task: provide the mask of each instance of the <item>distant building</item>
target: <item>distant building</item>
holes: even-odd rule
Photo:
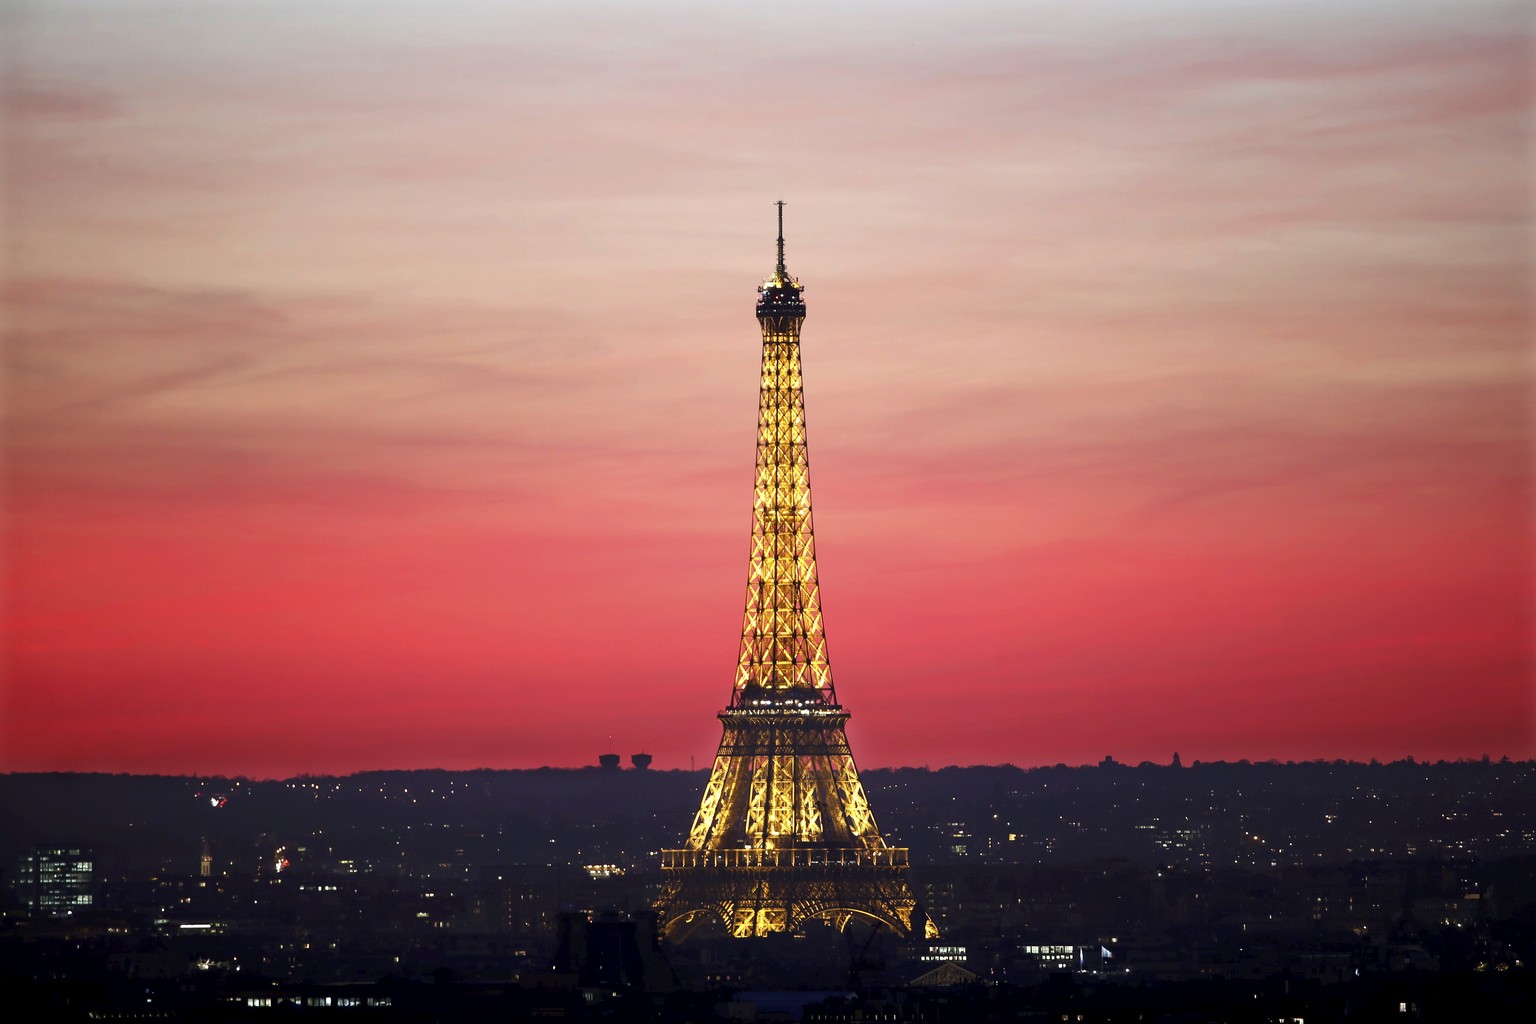
[[[919,960],[924,963],[965,962],[967,958],[967,947],[963,945],[933,943],[920,955]]]
[[[945,988],[973,984],[978,980],[978,975],[953,962],[945,962],[908,983],[909,988]]]
[[[661,952],[658,924],[654,913],[646,912],[634,917],[605,914],[594,918],[576,912],[560,915],[554,973],[574,980],[579,986],[637,990],[652,992],[676,989],[677,979]]]
[[[67,917],[79,911],[90,910],[94,903],[94,859],[90,851],[77,847],[34,847],[24,860],[21,871],[20,892],[23,901],[34,915],[48,917]]]

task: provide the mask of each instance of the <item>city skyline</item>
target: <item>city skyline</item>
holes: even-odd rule
[[[213,10],[145,3],[13,4],[6,13],[5,641],[0,770],[165,771],[279,776],[386,768],[575,765],[644,750],[664,769],[709,764],[731,685],[746,576],[759,347],[753,290],[773,266],[773,201],[785,199],[790,267],[806,287],[806,395],[828,648],[861,766],[1169,760],[1533,756],[1530,23],[1518,3],[1264,3],[1243,11],[1166,0],[1086,12],[1059,3],[792,7],[772,17],[696,4],[577,9],[561,5],[272,3]]]

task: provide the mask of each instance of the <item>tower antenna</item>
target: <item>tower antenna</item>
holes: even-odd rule
[[[782,200],[776,202],[778,218],[777,259],[776,272],[781,279],[787,275],[785,263],[785,248],[783,230],[783,209],[786,204]]]

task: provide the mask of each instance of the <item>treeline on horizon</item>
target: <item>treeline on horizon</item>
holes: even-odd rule
[[[1411,756],[1384,762],[1374,757],[1364,762],[1349,759],[1269,760],[1193,760],[1186,764],[1143,761],[1133,765],[1107,758],[1097,763],[1073,765],[1062,763],[1022,767],[1012,763],[930,766],[900,766],[859,769],[861,777],[905,773],[937,774],[960,772],[1012,772],[1026,775],[1035,773],[1116,770],[1146,770],[1171,771],[1238,768],[1263,769],[1377,769],[1483,767],[1498,766],[1536,767],[1536,760],[1515,760],[1506,755],[1495,760],[1488,754],[1475,758],[1419,760]],[[0,773],[0,777],[173,779],[213,782],[271,783],[393,777],[412,775],[448,777],[499,775],[617,775],[658,774],[707,776],[710,768],[671,768],[623,769],[588,765],[572,767],[544,766],[532,768],[394,768],[366,769],[340,774],[306,772],[284,777],[210,773],[79,771],[16,771]]]

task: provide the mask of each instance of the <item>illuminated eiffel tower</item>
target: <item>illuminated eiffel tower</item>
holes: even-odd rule
[[[730,705],[720,713],[724,735],[684,848],[662,851],[664,882],[657,904],[666,933],[678,937],[713,917],[738,938],[799,931],[806,922],[822,917],[841,929],[856,915],[872,919],[900,935],[938,935],[915,901],[907,879],[907,849],[889,846],[878,831],[844,733],[848,714],[837,702],[828,661],[815,560],[799,340],[805,310],[802,285],[787,273],[784,256],[783,203],[779,203],[776,271],[761,285],[756,309],[763,345],[751,555],[740,656]]]

